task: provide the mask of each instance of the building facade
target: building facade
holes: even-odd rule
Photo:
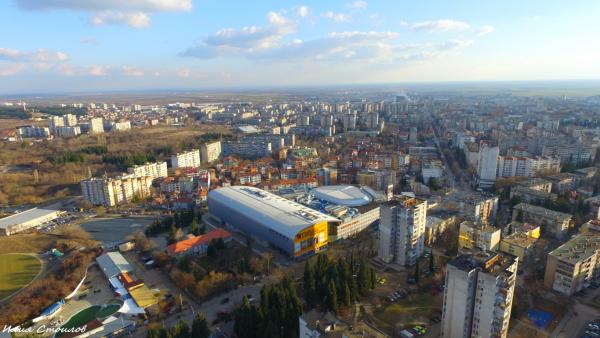
[[[190,151],[176,154],[171,156],[171,164],[172,168],[200,167],[201,163],[200,152],[198,149],[195,149]]]
[[[518,258],[510,255],[475,250],[471,252],[460,255],[448,262],[445,283],[441,330],[441,337],[446,338],[497,337],[503,338],[507,336],[514,293],[518,264]]]
[[[397,196],[391,201],[384,203],[380,206],[380,214],[379,237],[380,242],[378,253],[379,258],[385,262],[397,264],[403,266],[412,266],[423,253],[424,249],[425,231],[427,207],[427,201],[417,199],[404,196]]]

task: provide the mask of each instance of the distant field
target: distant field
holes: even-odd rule
[[[40,260],[33,256],[24,254],[2,254],[0,257],[0,299],[3,299],[24,287],[38,275],[42,266]]]

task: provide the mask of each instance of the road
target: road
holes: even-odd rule
[[[447,159],[443,151],[437,129],[436,128],[436,124],[430,123],[432,127],[434,138],[434,142],[440,154],[440,157],[446,169],[445,171],[445,175],[447,179],[447,183],[451,189],[456,190],[472,191],[472,189],[467,178],[464,174],[454,172],[449,164]],[[433,122],[435,119],[433,112],[430,112],[429,115],[430,122]]]

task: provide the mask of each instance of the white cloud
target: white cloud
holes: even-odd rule
[[[95,14],[90,18],[90,23],[97,26],[101,25],[110,24],[124,24],[134,28],[145,28],[150,26],[150,19],[149,15],[143,12],[128,13],[117,11],[103,11]]]
[[[437,48],[440,50],[444,51],[448,51],[457,49],[471,45],[474,41],[470,40],[452,39],[438,45]]]
[[[351,17],[349,15],[342,13],[336,13],[331,11],[327,11],[329,12],[324,13],[324,17],[325,17],[332,20],[336,22],[346,22],[350,21]]]
[[[122,74],[126,76],[139,77],[144,76],[145,74],[144,70],[141,69],[136,67],[130,66],[122,66],[121,69],[122,70]]]
[[[149,26],[151,21],[150,17],[151,13],[164,12],[189,11],[192,9],[192,0],[46,0],[42,1],[36,0],[12,0],[21,8],[27,10],[36,10],[40,11],[55,10],[69,10],[87,12],[91,14],[90,23],[95,25],[112,24],[124,24],[134,28],[144,28]]]
[[[479,36],[483,36],[488,34],[494,32],[495,28],[493,26],[489,25],[485,25],[483,26],[477,30],[477,35]]]
[[[5,76],[11,76],[16,74],[20,72],[26,68],[26,65],[21,63],[17,63],[15,64],[5,64],[7,65],[0,64],[0,76],[4,77]]]
[[[93,76],[105,76],[109,75],[110,67],[108,66],[93,65],[87,67],[87,74]]]
[[[18,6],[24,9],[31,10],[69,9],[71,10],[92,11],[112,10],[135,11],[157,12],[164,11],[188,11],[192,9],[192,0],[42,0],[13,0]]]
[[[177,76],[185,78],[190,77],[191,73],[191,71],[189,69],[185,68],[181,69],[180,69],[176,71]]]
[[[45,49],[39,49],[34,52],[24,52],[16,49],[6,48],[0,48],[0,60],[4,60],[26,62],[37,62],[54,63],[63,62],[68,60],[68,55],[60,51],[56,52],[49,51]]]
[[[296,14],[300,17],[305,17],[309,15],[310,11],[309,7],[304,5],[303,5],[296,8]]]
[[[249,26],[238,29],[230,28],[222,29],[207,37],[199,44],[181,53],[182,56],[190,56],[200,58],[213,58],[217,56],[235,56],[253,52],[262,49],[271,48],[279,44],[283,37],[296,32],[297,28],[297,23],[279,13],[269,12],[267,15],[268,25],[263,27],[255,26]]]
[[[466,30],[470,28],[469,24],[464,22],[450,19],[440,19],[442,20],[427,21],[416,23],[412,26],[413,30],[420,31],[438,32],[451,31],[462,31]]]
[[[356,9],[365,9],[368,7],[368,3],[365,1],[361,0],[357,0],[348,3],[345,5],[349,8]]]

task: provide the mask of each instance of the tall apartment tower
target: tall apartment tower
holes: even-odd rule
[[[200,158],[200,151],[197,149],[190,151],[176,154],[171,156],[171,164],[172,168],[198,167],[200,167],[201,163]]]
[[[63,115],[64,126],[70,126],[68,127],[76,126],[78,121],[78,119],[76,115],[70,114],[67,114]]]
[[[219,141],[218,141],[210,143],[206,143],[201,146],[201,162],[204,163],[210,163],[216,160],[221,156],[222,151],[221,142]]]
[[[90,119],[89,124],[89,132],[93,134],[103,133],[104,131],[104,122],[102,117],[98,117]]]
[[[478,179],[479,187],[483,188],[487,188],[491,187],[495,184],[497,176],[497,166],[498,162],[499,150],[498,146],[495,146],[482,141],[480,144],[478,159],[477,175]]]
[[[441,338],[455,338],[494,337],[503,338],[507,336],[516,280],[516,275],[518,264],[518,258],[510,255],[473,250],[468,253],[462,254],[448,262],[445,283],[441,333]]]
[[[423,254],[424,247],[427,201],[422,200],[405,196],[397,196],[391,200],[381,205],[380,210],[380,220],[379,233],[380,243],[378,253],[379,258],[386,262],[397,264],[403,266],[411,266],[416,264],[418,258]]]

